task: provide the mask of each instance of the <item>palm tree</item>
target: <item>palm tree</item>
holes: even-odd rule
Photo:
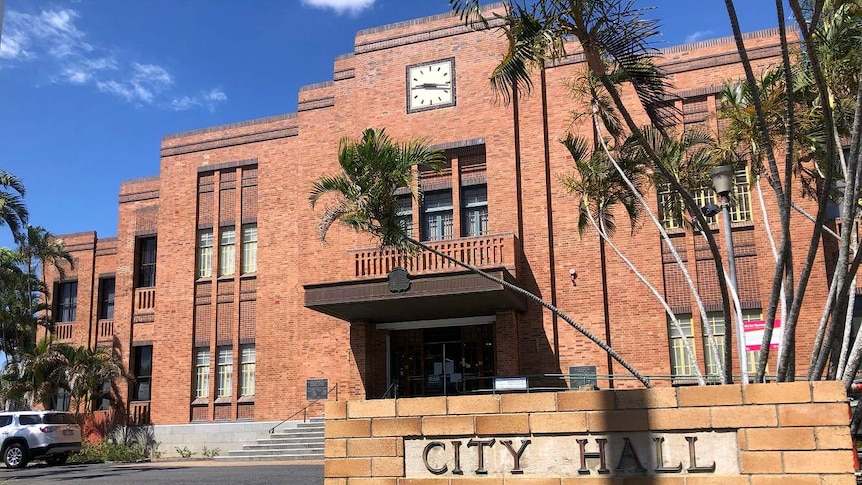
[[[46,409],[54,409],[56,396],[61,389],[69,390],[66,378],[66,370],[69,364],[67,356],[68,350],[67,345],[55,343],[52,336],[45,336],[32,349],[25,351],[18,362],[8,364],[0,376],[1,388],[4,400],[26,404],[30,408],[39,405]]]
[[[35,343],[35,330],[38,324],[45,324],[48,318],[47,307],[44,303],[44,289],[40,281],[22,269],[24,262],[20,254],[5,248],[0,248],[0,349],[10,361],[15,362],[23,351],[32,348]]]
[[[652,60],[658,51],[650,46],[651,38],[658,33],[656,22],[642,17],[642,10],[635,7],[635,0],[509,0],[504,2],[504,14],[494,14],[508,40],[508,51],[491,76],[491,87],[507,101],[517,92],[530,92],[532,69],[544,69],[545,61],[561,60],[566,54],[565,42],[574,39],[581,49],[588,68],[600,82],[631,136],[639,143],[650,166],[665,178],[670,188],[699,227],[709,227],[694,198],[667,168],[623,102],[614,80],[625,79],[633,87],[646,113],[663,138],[670,137],[663,128],[674,111],[667,108],[667,81]],[[724,272],[721,253],[711,231],[704,231],[704,235],[712,254],[721,295],[726,329],[731,329],[730,297]],[[490,25],[483,13],[478,0],[450,0],[450,6],[467,24],[483,30]],[[729,375],[732,352],[727,352],[726,367]]]
[[[13,234],[18,234],[22,226],[27,222],[29,215],[23,200],[25,193],[25,189],[23,183],[19,178],[4,170],[0,169],[0,225],[6,224]]]
[[[74,269],[74,260],[71,254],[66,250],[62,239],[58,238],[42,226],[28,226],[19,239],[19,251],[26,260],[28,274],[40,274],[42,282],[47,288],[47,281],[46,270],[49,265],[55,268],[62,280],[66,277],[64,263],[68,264],[70,269]]]
[[[645,174],[645,166],[636,159],[627,157],[619,157],[619,165],[622,170],[618,172],[607,153],[600,151],[589,152],[586,141],[570,134],[563,142],[574,160],[577,176],[565,175],[560,178],[560,182],[567,192],[579,198],[579,212],[578,229],[581,237],[588,227],[592,227],[600,236],[601,252],[604,256],[604,244],[609,245],[612,249],[659,301],[667,313],[676,331],[681,335],[685,334],[674,312],[661,294],[611,240],[612,235],[616,232],[616,225],[614,211],[615,206],[621,205],[629,218],[632,235],[636,231],[642,212],[642,205],[639,198],[627,184],[625,179],[633,183],[634,191],[641,192]],[[706,384],[695,354],[688,338],[683,338],[682,341],[687,358],[691,363],[700,386]]]
[[[528,298],[553,312],[607,352],[646,386],[650,387],[649,381],[605,343],[556,307],[524,289],[484,272],[474,266],[451,257],[408,236],[405,229],[396,217],[397,206],[395,192],[402,187],[410,187],[415,199],[421,200],[420,186],[413,181],[414,166],[436,168],[443,159],[443,154],[425,144],[424,140],[416,140],[403,144],[393,142],[383,130],[370,128],[364,131],[360,140],[344,138],[340,141],[338,155],[341,172],[333,176],[324,176],[314,182],[309,199],[313,208],[322,196],[330,194],[336,197],[336,204],[326,208],[318,227],[321,240],[325,241],[326,234],[336,221],[361,232],[370,234],[379,240],[382,246],[390,246],[406,251],[429,251]]]
[[[80,413],[82,404],[84,413],[88,414],[93,410],[92,405],[95,401],[105,398],[112,399],[112,393],[102,391],[103,384],[122,377],[131,378],[124,368],[120,358],[112,349],[100,347],[89,349],[85,347],[66,347],[61,350],[64,354],[68,362],[65,372],[65,380],[68,385],[76,413]]]

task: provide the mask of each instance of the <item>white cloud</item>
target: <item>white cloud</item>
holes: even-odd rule
[[[212,113],[218,104],[227,100],[226,94],[222,91],[218,89],[213,89],[209,91],[201,93],[196,96],[184,96],[173,99],[170,103],[170,108],[176,111],[185,111],[193,108],[200,107],[206,108]]]
[[[705,38],[708,38],[715,33],[711,30],[707,30],[705,31],[698,31],[691,34],[686,37],[684,42],[689,43],[696,42]]]
[[[335,10],[338,14],[348,11],[354,14],[358,13],[365,9],[370,7],[374,4],[375,0],[302,0],[303,3],[316,8],[329,8]]]
[[[218,103],[226,101],[227,97],[222,91],[214,89],[192,96],[177,94],[174,76],[164,67],[154,63],[137,62],[133,60],[118,62],[116,53],[110,49],[88,43],[85,32],[77,27],[76,22],[81,16],[77,10],[62,8],[41,10],[39,13],[7,12],[0,51],[0,69],[20,67],[26,64],[37,64],[48,73],[49,80],[54,83],[93,87],[97,90],[117,97],[138,107],[149,106],[167,109],[190,109],[198,107],[213,111]]]

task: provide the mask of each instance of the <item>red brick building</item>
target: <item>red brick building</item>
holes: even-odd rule
[[[390,292],[387,276],[398,260],[367,237],[336,225],[323,245],[316,234],[322,208],[310,209],[308,197],[313,180],[338,171],[337,148],[340,137],[357,137],[365,127],[382,127],[396,140],[425,137],[446,152],[448,163],[442,174],[419,174],[426,196],[422,205],[405,197],[401,215],[411,222],[413,235],[527,289],[558,306],[661,385],[685,381],[691,370],[663,308],[612,252],[606,258],[607,288],[603,287],[599,241],[596,233],[577,234],[577,201],[564,191],[557,178],[572,171],[572,159],[559,141],[569,130],[589,134],[589,126],[571,123],[572,99],[564,83],[585,68],[577,54],[535,74],[532,93],[509,104],[496,102],[487,79],[505,51],[499,31],[473,32],[449,13],[358,32],[352,52],[335,59],[332,80],[301,88],[297,112],[168,135],[162,141],[160,173],[156,177],[129,181],[120,186],[117,238],[99,238],[92,231],[62,237],[78,263],[64,281],[55,281],[56,333],[61,340],[80,345],[113,345],[136,378],[119,396],[130,412],[159,424],[252,420],[278,421],[307,405],[316,393],[337,385],[339,398],[377,398],[398,392],[399,397],[449,394],[491,387],[493,377],[581,373],[601,386],[636,387],[625,371],[574,329],[537,305],[475,275],[426,254],[401,262],[410,274],[408,291]],[[716,95],[722,85],[742,77],[732,40],[716,39],[665,49],[660,64],[670,76],[685,127],[700,125],[717,132]],[[681,319],[701,363],[707,360],[698,312],[674,262],[666,253],[656,228],[647,223],[633,236],[621,229],[614,241],[664,294]],[[741,192],[734,229],[741,301],[747,319],[760,319],[774,267],[758,204]],[[707,304],[716,334],[724,334],[712,260],[703,242],[668,220],[672,236]],[[750,33],[745,40],[757,71],[775,62],[780,48],[775,30]],[[824,301],[826,293],[824,262],[820,255],[807,300]],[[813,325],[820,312],[816,305],[803,307],[802,326]],[[799,355],[807,355],[811,343],[803,337]],[[555,384],[577,386],[580,380],[561,378]],[[658,193],[647,193],[654,210],[658,210]],[[767,204],[776,222],[775,204],[767,193]]]

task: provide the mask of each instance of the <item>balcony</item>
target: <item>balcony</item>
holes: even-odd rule
[[[428,251],[406,254],[389,249],[373,248],[347,251],[353,277],[346,281],[305,285],[305,307],[351,322],[374,322],[378,323],[493,315],[499,311],[526,311],[526,298],[497,283],[477,275],[451,261]],[[494,276],[510,283],[517,283],[516,263],[519,252],[519,244],[513,233],[427,242],[435,250],[484,270]],[[397,266],[406,269],[409,275],[409,286],[405,289],[390,289],[387,275]]]
[[[58,323],[54,325],[54,333],[57,339],[62,342],[67,342],[72,340],[73,323]]]
[[[136,323],[145,323],[154,322],[156,289],[155,287],[144,287],[142,288],[135,288],[134,293],[133,322]]]
[[[129,405],[128,424],[133,425],[141,425],[150,424],[150,401],[132,401]]]
[[[100,319],[97,324],[97,340],[99,341],[112,340],[114,335],[113,320]]]
[[[396,267],[404,268],[412,275],[432,274],[466,270],[461,266],[432,252],[425,251],[410,255],[406,255],[392,249],[369,248],[350,251],[354,264],[354,277],[359,278],[375,278],[386,277],[390,271]],[[481,269],[506,267],[515,277],[515,234],[504,234],[424,242],[430,247],[460,261],[465,262]]]

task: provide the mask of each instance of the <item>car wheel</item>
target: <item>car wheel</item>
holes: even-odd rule
[[[7,468],[20,468],[26,466],[27,461],[24,446],[20,443],[12,443],[4,450],[3,455],[4,462]]]
[[[68,456],[67,454],[59,454],[57,455],[52,455],[46,458],[47,465],[61,465],[67,462]]]

